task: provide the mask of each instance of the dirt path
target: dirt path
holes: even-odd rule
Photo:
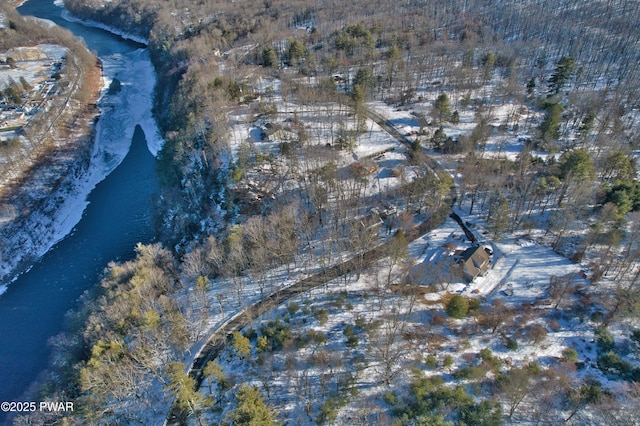
[[[292,285],[277,291],[265,297],[259,301],[243,309],[211,333],[207,341],[197,355],[187,374],[195,380],[195,389],[199,389],[204,379],[203,370],[209,361],[215,359],[230,342],[232,333],[239,331],[248,325],[256,318],[294,297],[325,284],[345,274],[355,271],[360,260],[360,256],[356,255],[349,259],[303,279]],[[450,213],[450,205],[446,204],[429,218],[405,233],[406,242],[412,242],[441,224]],[[364,253],[362,267],[368,267],[374,262],[388,255],[393,240],[390,240]],[[188,413],[182,411],[174,404],[164,425],[182,425],[187,424]]]
[[[228,320],[210,334],[206,342],[196,356],[187,374],[194,379],[196,391],[200,388],[204,379],[203,371],[208,362],[218,357],[221,352],[229,343],[234,332],[239,331],[248,325],[255,319],[286,301],[305,292],[325,284],[343,275],[357,270],[359,264],[363,268],[368,267],[374,262],[388,255],[393,240],[389,240],[364,253],[363,257],[358,254],[347,260],[301,280],[290,286],[277,291],[265,297],[259,301],[243,309]],[[450,214],[456,198],[456,189],[452,187],[448,202],[444,204],[429,218],[405,233],[406,240],[410,243],[442,224]],[[367,115],[398,141],[406,146],[410,147],[414,144],[393,127],[385,118],[367,109]],[[184,425],[188,423],[189,414],[181,410],[174,402],[164,425]],[[436,169],[439,173],[445,173],[441,166],[431,158],[427,157],[428,165],[437,177]]]

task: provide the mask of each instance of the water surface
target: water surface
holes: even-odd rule
[[[46,367],[51,353],[48,340],[63,330],[65,313],[77,306],[77,301],[84,291],[93,287],[98,283],[103,270],[111,260],[125,260],[133,257],[136,243],[154,241],[151,216],[152,198],[158,188],[154,157],[146,146],[150,138],[157,143],[157,131],[150,117],[152,87],[149,83],[149,68],[148,54],[139,44],[125,40],[100,29],[88,27],[61,19],[61,9],[48,0],[30,0],[18,9],[20,13],[51,20],[84,38],[89,48],[97,53],[105,64],[105,72],[117,76],[124,89],[106,101],[110,104],[99,122],[90,180],[100,181],[91,192],[80,220],[70,233],[36,262],[30,270],[19,277],[0,298],[0,401],[19,401],[30,385]]]

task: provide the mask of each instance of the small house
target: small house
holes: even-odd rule
[[[483,276],[488,271],[490,263],[489,255],[485,249],[479,246],[475,246],[465,250],[457,256],[456,263],[461,267],[464,278],[469,281],[473,281],[478,276]]]
[[[360,162],[356,162],[351,164],[351,168],[353,173],[356,178],[362,178],[370,175],[378,169],[378,165],[370,159],[365,159]]]

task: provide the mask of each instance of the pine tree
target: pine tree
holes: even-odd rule
[[[440,150],[444,147],[443,146],[447,139],[447,136],[442,126],[440,126],[434,133],[431,139],[431,142],[434,150]]]
[[[536,87],[535,78],[531,78],[529,82],[528,82],[526,86],[527,92],[528,95],[531,96],[533,95]]]
[[[267,426],[276,425],[274,415],[268,407],[260,395],[258,389],[245,383],[240,388],[236,396],[237,400],[237,405],[235,409],[229,416],[231,423],[235,426]]]
[[[266,46],[263,48],[262,55],[262,65],[265,67],[277,67],[277,65],[278,61],[276,52],[272,46]]]
[[[506,230],[508,226],[509,216],[509,205],[506,198],[495,195],[491,198],[487,220],[487,228],[494,236],[495,239]]]
[[[249,357],[251,350],[251,345],[250,340],[239,332],[233,332],[233,343],[232,345],[239,357],[245,359]]]
[[[180,362],[172,362],[167,368],[167,373],[169,377],[169,383],[167,387],[176,398],[177,405],[183,410],[192,413],[196,413],[201,409],[204,402],[204,396],[195,390],[195,382],[193,378],[188,375],[185,371],[184,365]]]
[[[376,80],[373,72],[372,68],[368,67],[362,67],[358,69],[358,70],[354,79],[354,86],[358,85],[366,91],[371,90],[375,85]]]
[[[289,44],[286,51],[286,58],[288,65],[293,66],[297,65],[306,57],[307,53],[305,48],[301,41],[297,39],[290,39]]]
[[[469,304],[467,299],[460,295],[456,294],[448,301],[446,305],[445,310],[450,317],[459,319],[464,317],[467,313],[469,308]]]
[[[560,123],[562,114],[564,109],[561,103],[554,103],[547,108],[547,111],[543,121],[540,126],[540,131],[545,139],[548,137],[550,138],[557,139],[560,134]]]
[[[574,59],[570,56],[563,56],[559,61],[556,67],[554,72],[549,80],[549,85],[550,91],[554,94],[558,94],[575,69],[576,64]]]
[[[445,93],[441,93],[435,101],[434,104],[434,114],[438,119],[439,125],[444,121],[448,120],[451,114],[450,105],[450,101],[448,95]]]

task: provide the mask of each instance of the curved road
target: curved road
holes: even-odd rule
[[[290,286],[277,291],[267,296],[237,313],[210,334],[206,342],[196,356],[187,374],[195,380],[195,390],[199,389],[205,378],[203,372],[208,362],[217,358],[230,341],[233,333],[246,327],[252,320],[273,309],[282,303],[300,294],[320,286],[345,274],[357,269],[359,265],[363,268],[386,256],[393,241],[392,239],[368,251],[362,257],[359,253],[347,260],[301,280]],[[442,223],[451,212],[452,207],[456,199],[456,187],[452,186],[448,203],[443,204],[431,217],[405,233],[406,242],[412,242]],[[396,129],[382,116],[368,109],[365,114],[399,142],[411,148],[414,144]],[[168,426],[183,425],[188,424],[189,413],[183,410],[174,402],[164,424]],[[429,168],[438,176],[437,170],[441,173],[446,173],[442,167],[433,159],[427,156]]]

